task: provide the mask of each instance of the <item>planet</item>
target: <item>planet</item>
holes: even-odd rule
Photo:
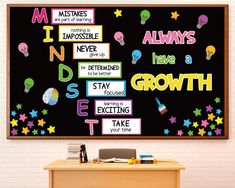
[[[58,103],[59,94],[58,90],[54,88],[48,88],[44,93],[42,99],[44,103],[49,105],[51,106],[56,105],[57,101]]]

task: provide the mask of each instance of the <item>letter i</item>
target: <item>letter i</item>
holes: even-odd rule
[[[45,43],[49,42],[53,42],[53,38],[50,38],[50,31],[54,29],[54,27],[52,26],[44,26],[43,29],[46,30],[46,38],[43,39],[44,44]]]

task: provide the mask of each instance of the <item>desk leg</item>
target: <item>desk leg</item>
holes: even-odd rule
[[[176,173],[177,178],[177,182],[175,183],[177,183],[176,188],[180,188],[180,170],[177,170]]]
[[[53,188],[53,170],[49,170],[49,188]]]

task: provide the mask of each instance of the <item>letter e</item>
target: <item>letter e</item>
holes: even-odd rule
[[[81,105],[84,104],[88,104],[89,102],[89,100],[85,99],[80,99],[82,100],[78,100],[77,103],[77,115],[80,116],[88,116],[88,113],[86,112],[84,112],[82,111],[88,109],[88,105]]]

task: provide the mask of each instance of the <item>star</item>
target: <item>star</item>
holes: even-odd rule
[[[215,132],[217,136],[220,135],[221,135],[221,133],[222,129],[217,128],[214,132]]]
[[[215,129],[215,125],[213,124],[211,124],[210,127],[211,130],[214,130]]]
[[[193,127],[197,128],[199,126],[198,122],[193,122]]]
[[[175,12],[171,12],[171,18],[177,20],[178,16],[180,16],[177,12],[176,10]]]
[[[17,113],[15,111],[11,111],[11,116],[15,116]]]
[[[213,121],[215,117],[213,113],[209,114],[208,115],[208,120],[209,120]]]
[[[48,110],[47,109],[43,109],[42,112],[43,115],[47,115],[48,114]]]
[[[38,131],[39,130],[35,129],[31,132],[35,135],[38,135]]]
[[[9,123],[13,126],[12,127],[18,126],[18,120],[12,119],[13,120]]]
[[[169,120],[171,123],[171,124],[176,123],[176,117],[172,116],[171,117]]]
[[[38,126],[44,127],[43,126],[46,122],[42,119],[40,120],[38,120]]]
[[[116,15],[116,18],[120,16],[121,18],[122,14],[122,10],[116,9],[117,10],[113,13]]]
[[[168,129],[164,129],[164,134],[167,135],[168,135],[170,131]]]
[[[45,131],[43,130],[41,130],[41,135],[45,135]]]
[[[198,135],[199,135],[203,136],[206,132],[205,133],[204,128],[200,129],[199,130]]]
[[[209,105],[207,106],[206,107],[206,112],[211,112],[213,109],[214,108],[210,105]]]
[[[207,134],[208,136],[212,136],[212,132],[210,130]]]
[[[199,116],[201,116],[201,109],[196,108],[193,112],[197,118],[198,115]]]
[[[36,111],[33,109],[30,113],[31,117],[34,118],[32,117],[37,117],[37,115],[38,111]]]
[[[222,112],[220,109],[216,109],[216,114],[220,115]]]
[[[49,131],[49,134],[54,133],[55,133],[55,125],[54,127],[50,125],[50,127],[46,129]]]
[[[17,110],[23,109],[22,108],[22,104],[18,103],[16,106]]]
[[[191,129],[189,132],[188,130],[188,135],[191,136],[193,136],[193,131]]]
[[[182,130],[178,130],[177,133],[178,136],[182,136],[183,135],[183,131]]]
[[[222,124],[223,124],[222,120],[223,122],[223,118],[221,118],[218,116],[215,120],[217,124],[217,125]]]
[[[25,114],[20,114],[20,116],[19,120],[22,120],[20,121],[25,122],[25,118],[26,120],[27,118]]]
[[[184,121],[184,125],[183,126],[189,127],[190,124],[191,126],[191,123],[189,119],[185,120]]]
[[[34,125],[33,121],[28,121],[27,126],[31,129]]]
[[[220,99],[221,98],[217,97],[213,100],[217,103],[220,103]]]
[[[13,136],[18,135],[18,129],[13,128],[11,132],[11,133]]]
[[[201,120],[201,126],[205,127],[206,128],[209,123],[208,124],[207,120]]]
[[[22,133],[26,135],[30,132],[28,128],[29,127],[23,127]]]

